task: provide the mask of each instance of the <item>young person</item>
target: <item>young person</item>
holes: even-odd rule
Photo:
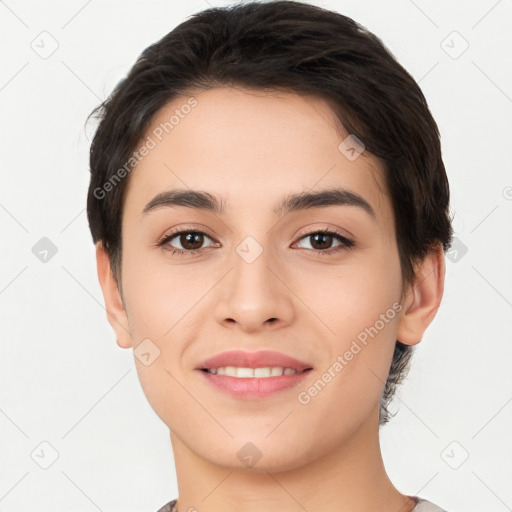
[[[445,272],[444,255],[452,240],[448,183],[442,159],[438,129],[419,87],[377,37],[348,17],[301,2],[279,1],[208,9],[191,17],[144,51],[127,76],[96,111],[101,119],[90,150],[91,179],[87,203],[89,224],[97,251],[97,269],[109,319],[120,347],[133,349],[140,383],[153,409],[169,428],[180,496],[161,507],[160,512],[197,510],[207,512],[256,512],[271,510],[418,512],[443,510],[424,498],[401,494],[386,475],[379,443],[379,427],[389,421],[388,405],[408,369],[412,351],[435,316],[442,298]]]

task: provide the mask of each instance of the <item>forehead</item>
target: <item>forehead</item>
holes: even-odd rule
[[[275,206],[284,195],[340,187],[363,197],[372,207],[376,214],[376,220],[384,225],[391,221],[391,210],[383,182],[381,162],[365,150],[359,157],[357,152],[346,150],[354,141],[345,130],[327,103],[320,98],[279,91],[265,91],[224,87],[216,89],[190,91],[190,95],[176,98],[158,111],[138,147],[150,147],[131,173],[124,208],[139,216],[150,200],[166,190],[186,189],[207,191],[219,197],[226,214],[247,210],[276,214]]]

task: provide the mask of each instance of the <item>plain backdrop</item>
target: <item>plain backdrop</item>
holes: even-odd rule
[[[76,0],[44,2],[8,0],[0,3],[2,57],[0,71],[1,160],[0,215],[1,234],[0,297],[1,306],[0,511],[153,512],[178,494],[168,430],[148,405],[137,378],[132,350],[121,350],[107,321],[85,209],[89,178],[88,153],[94,122],[85,128],[86,117],[126,73],[142,51],[192,14],[206,8],[229,4],[221,0],[165,1],[124,1]],[[412,368],[392,407],[398,414],[381,431],[383,457],[391,479],[401,492],[424,497],[452,512],[504,512],[512,509],[512,379],[512,273],[511,269],[512,173],[512,0],[460,2],[327,0],[313,3],[346,14],[376,33],[419,83],[441,132],[443,156],[451,186],[456,243],[447,258],[446,289],[441,309],[417,349]]]

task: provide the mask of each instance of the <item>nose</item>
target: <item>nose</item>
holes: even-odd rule
[[[226,327],[236,327],[246,332],[254,332],[284,327],[292,322],[294,317],[293,294],[287,284],[289,280],[288,271],[274,259],[270,255],[270,251],[264,250],[253,261],[243,253],[235,253],[231,259],[232,269],[224,278],[219,285],[215,315],[217,322]]]

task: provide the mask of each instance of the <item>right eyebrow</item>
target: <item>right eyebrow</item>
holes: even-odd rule
[[[173,189],[158,194],[149,202],[148,202],[142,211],[142,214],[146,214],[156,209],[164,207],[182,206],[197,209],[205,210],[220,214],[224,213],[224,207],[223,202],[213,195],[207,192],[192,190],[187,190]]]

